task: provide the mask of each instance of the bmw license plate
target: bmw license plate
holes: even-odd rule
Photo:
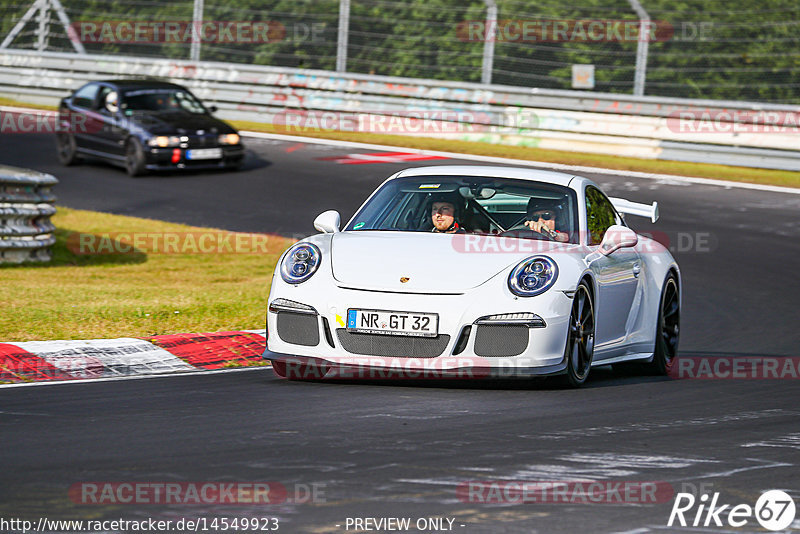
[[[218,159],[222,158],[222,148],[208,148],[206,149],[192,149],[186,151],[186,159],[194,160],[213,159]]]
[[[348,309],[347,320],[347,330],[352,332],[425,337],[434,337],[438,335],[438,314],[394,311],[359,309]]]

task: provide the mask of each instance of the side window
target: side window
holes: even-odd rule
[[[105,100],[109,93],[113,92],[113,88],[106,86],[101,86],[99,92],[98,97],[95,102],[93,106],[94,107],[99,110],[103,110],[107,108],[105,108]]]
[[[586,201],[587,224],[589,233],[589,245],[599,245],[607,229],[611,226],[619,223],[616,213],[612,205],[605,195],[595,187],[588,186],[585,193]]]
[[[89,84],[78,90],[73,97],[72,100],[73,105],[85,108],[91,108],[94,106],[95,100],[99,86],[96,84]]]

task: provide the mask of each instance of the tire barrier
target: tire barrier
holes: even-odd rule
[[[52,246],[56,240],[54,233],[55,227],[49,218],[57,212],[53,204],[56,198],[51,191],[58,180],[52,175],[31,170],[0,165],[0,264],[31,262],[49,262],[52,258]]]

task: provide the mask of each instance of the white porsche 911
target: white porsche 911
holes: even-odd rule
[[[592,367],[636,360],[655,373],[667,374],[676,355],[679,333],[681,279],[679,268],[666,247],[627,228],[622,213],[658,219],[657,203],[647,205],[607,197],[592,180],[568,174],[520,168],[480,166],[433,166],[403,170],[390,177],[372,194],[341,231],[338,212],[324,212],[313,223],[320,233],[294,244],[281,256],[272,281],[267,314],[268,348],[264,355],[279,376],[298,379],[344,377],[385,378],[520,377],[563,374],[572,387],[584,384]]]

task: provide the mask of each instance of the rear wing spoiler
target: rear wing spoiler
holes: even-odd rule
[[[616,210],[621,213],[646,217],[650,218],[652,223],[655,223],[659,217],[658,203],[654,201],[651,205],[633,202],[620,198],[609,198],[609,199]]]

